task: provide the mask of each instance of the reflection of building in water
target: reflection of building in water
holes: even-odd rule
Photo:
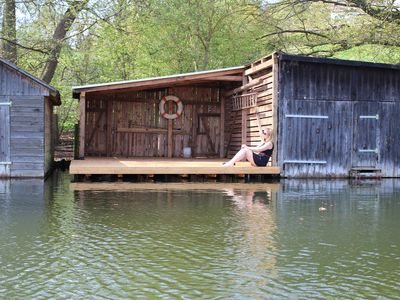
[[[275,269],[276,260],[275,253],[275,244],[273,236],[276,227],[274,209],[273,211],[274,202],[272,198],[275,193],[271,189],[263,190],[250,189],[244,190],[225,189],[226,194],[231,197],[236,206],[236,211],[240,219],[239,230],[243,232],[243,243],[240,244],[241,249],[238,249],[239,258],[247,269],[262,273],[268,270],[269,273]],[[265,280],[266,277],[260,276],[260,280]]]

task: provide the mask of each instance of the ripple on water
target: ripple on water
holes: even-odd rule
[[[388,199],[381,207],[376,205],[376,197],[364,197],[365,193],[351,193],[352,189],[341,185],[340,190],[324,189],[332,183],[308,186],[304,193],[297,185],[293,193],[290,186],[278,190],[273,199],[255,200],[243,189],[230,194],[219,191],[178,191],[70,192],[67,186],[58,185],[52,197],[26,222],[19,222],[30,209],[18,208],[18,203],[0,220],[0,237],[3,242],[0,246],[0,296],[5,299],[16,298],[66,298],[70,299],[95,298],[119,299],[134,298],[174,298],[177,294],[182,298],[260,299],[313,298],[395,298],[400,292],[398,281],[399,239],[390,224],[397,224],[399,207],[386,188],[385,195]],[[323,216],[318,210],[322,202],[332,205]],[[365,224],[373,225],[366,230]],[[382,196],[379,201],[386,201]]]

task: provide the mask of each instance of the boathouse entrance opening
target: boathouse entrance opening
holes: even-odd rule
[[[379,166],[379,140],[380,136],[379,131],[379,124],[380,120],[379,109],[379,103],[373,102],[359,102],[354,105],[354,115],[353,123],[354,121],[353,142],[353,146],[352,167],[375,168]]]

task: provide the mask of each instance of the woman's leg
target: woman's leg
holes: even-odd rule
[[[242,160],[246,158],[251,164],[251,165],[255,166],[254,160],[253,157],[253,153],[250,149],[246,148],[242,148],[241,150],[236,153],[236,154],[231,160],[224,164],[224,166],[232,166],[237,162]]]

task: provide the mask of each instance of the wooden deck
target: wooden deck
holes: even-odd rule
[[[280,175],[280,167],[253,167],[247,162],[239,162],[233,167],[223,167],[222,163],[227,160],[215,159],[204,159],[200,158],[192,159],[184,159],[177,158],[173,159],[159,158],[123,158],[119,157],[105,158],[94,158],[90,157],[83,160],[72,160],[70,167],[70,174],[75,175],[90,175],[99,174],[122,175],[128,174],[151,175],[161,174],[192,175],[209,175],[232,174],[244,174],[273,175]]]

